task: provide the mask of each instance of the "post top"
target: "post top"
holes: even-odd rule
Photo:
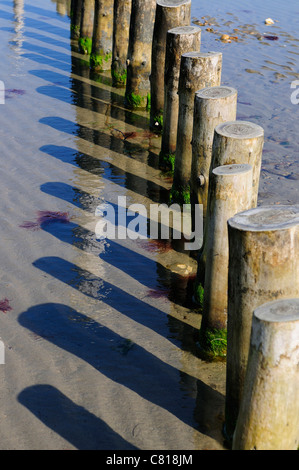
[[[232,138],[237,139],[248,139],[262,137],[264,136],[264,129],[260,126],[254,123],[247,121],[235,120],[237,121],[228,121],[220,124],[216,126],[215,131],[218,134],[223,136]]]
[[[198,97],[204,99],[216,99],[225,98],[229,96],[236,95],[238,91],[234,88],[226,86],[216,86],[214,87],[207,87],[199,90],[195,92],[196,97]]]
[[[165,7],[169,7],[168,8],[181,6],[185,4],[191,4],[191,0],[157,0],[157,6]]]
[[[222,53],[213,51],[208,52],[190,51],[192,52],[187,52],[182,54],[182,58],[200,58],[217,57],[222,56]]]
[[[264,232],[287,229],[295,226],[299,226],[299,205],[284,205],[278,206],[262,206],[242,212],[229,219],[228,223],[230,227],[243,231]]]
[[[167,34],[180,35],[189,34],[193,34],[199,32],[201,32],[201,28],[199,26],[195,26],[192,25],[188,26],[180,26],[172,28],[169,30],[168,30]]]
[[[252,165],[248,164],[233,164],[229,165],[225,165],[217,167],[216,168],[212,170],[212,173],[217,176],[223,176],[221,175],[227,176],[225,175],[230,176],[247,173],[252,171],[253,170]]]
[[[254,310],[254,316],[259,319],[263,321],[272,322],[280,322],[299,321],[299,298],[292,298],[290,299],[286,299],[278,300],[266,303],[262,305]]]

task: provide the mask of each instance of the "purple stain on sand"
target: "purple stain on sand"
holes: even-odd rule
[[[37,221],[26,221],[19,227],[33,231],[40,230],[43,226],[48,225],[54,223],[70,223],[70,218],[68,213],[66,212],[43,211],[38,211]]]
[[[2,313],[7,313],[8,311],[12,311],[12,308],[9,303],[10,302],[9,299],[5,298],[1,300],[0,301],[0,311],[4,312]]]
[[[148,294],[147,295],[152,298],[159,299],[164,298],[164,299],[168,297],[169,292],[168,291],[163,289],[157,289],[159,288],[155,289],[148,290]]]
[[[25,90],[19,89],[9,89],[5,90],[5,97],[8,98],[12,98],[12,95],[16,95],[21,96],[25,94],[26,92]]]

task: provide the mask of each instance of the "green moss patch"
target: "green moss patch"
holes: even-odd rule
[[[160,113],[154,117],[153,122],[154,120],[154,130],[160,132],[162,132],[163,128],[163,113],[161,110]]]
[[[151,95],[149,92],[147,95],[147,102],[146,109],[149,111],[151,108]]]
[[[102,71],[103,69],[103,65],[106,61],[106,63],[111,59],[112,55],[112,53],[102,54],[104,55],[99,54],[91,53],[90,60],[90,64],[91,68],[96,69]]]
[[[125,69],[120,71],[116,71],[113,67],[111,70],[111,74],[113,79],[113,84],[117,86],[125,86],[127,78],[127,70]]]
[[[83,53],[84,54],[90,55],[92,50],[92,39],[87,37],[80,37],[78,41],[79,49],[79,51]]]
[[[125,96],[125,103],[128,107],[133,108],[146,108],[147,106],[148,96],[143,96],[138,94],[130,93],[126,93]]]
[[[190,187],[189,185],[185,187],[172,186],[170,193],[170,203],[176,203],[180,205],[186,204],[190,204],[191,202],[190,191]]]
[[[226,358],[227,348],[227,329],[223,330],[213,329],[205,328],[207,329],[201,329],[199,333],[199,342],[198,344],[203,355],[208,359]]]
[[[171,174],[172,176],[174,172],[175,160],[175,154],[173,153],[166,154],[161,151],[159,155],[159,168],[163,171]]]
[[[78,25],[71,24],[71,28],[70,28],[72,33],[78,37],[79,37],[80,30],[80,26]]]
[[[194,299],[197,304],[202,308],[203,308],[204,298],[204,288],[200,282],[196,281],[195,280],[194,287]]]

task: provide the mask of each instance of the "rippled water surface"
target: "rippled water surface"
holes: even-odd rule
[[[123,90],[112,88],[109,73],[93,76],[86,61],[70,42],[69,5],[67,1],[0,1],[0,80],[5,84],[5,104],[0,106],[0,145],[1,149],[0,196],[1,237],[0,258],[0,335],[5,347],[5,365],[0,366],[2,388],[0,413],[1,449],[223,449],[222,427],[225,387],[225,363],[205,363],[197,355],[196,342],[201,316],[191,299],[196,263],[181,241],[159,240],[96,240],[97,206],[108,202],[117,210],[118,197],[126,198],[126,204],[139,203],[148,208],[150,204],[168,201],[171,179],[157,169],[161,138],[150,132],[148,112],[127,111],[123,103]],[[265,128],[265,145],[262,168],[259,204],[298,203],[298,105],[291,103],[291,82],[299,79],[298,60],[298,5],[290,1],[285,12],[278,1],[250,2],[192,0],[192,21],[202,25],[202,51],[219,50],[223,53],[223,84],[238,88],[238,118],[255,122]],[[219,40],[224,33],[233,37],[230,43]],[[267,27],[263,21],[270,16],[276,22]]]
[[[216,0],[212,2],[204,1],[193,1],[193,21],[202,26],[202,50],[218,50],[223,52],[223,84],[235,87],[238,91],[238,119],[251,121],[263,127],[265,131],[265,141],[259,199],[259,203],[276,204],[298,203],[299,160],[298,155],[299,140],[298,127],[298,104],[292,104],[291,97],[298,103],[298,84],[294,83],[299,79],[299,50],[298,19],[299,7],[298,2],[292,1],[285,4],[279,0],[260,2],[254,0],[244,2]],[[225,34],[232,37],[231,42],[222,42],[221,37]],[[275,24],[265,25],[265,19],[271,18]]]

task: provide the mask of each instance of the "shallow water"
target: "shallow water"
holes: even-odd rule
[[[5,345],[5,365],[0,366],[2,379],[0,417],[1,449],[163,449],[167,450],[223,449],[222,427],[225,386],[225,363],[205,363],[196,354],[196,334],[200,325],[200,316],[192,304],[191,291],[196,265],[179,243],[173,244],[166,240],[96,240],[97,206],[106,201],[116,206],[119,196],[127,198],[125,203],[142,203],[148,208],[151,203],[167,201],[171,180],[157,169],[160,137],[149,132],[147,113],[126,111],[123,104],[123,90],[112,88],[109,73],[93,78],[85,61],[71,46],[69,38],[69,20],[64,2],[32,1],[0,2],[1,80],[6,84],[6,104],[0,106],[1,132],[0,214],[1,218],[0,336]],[[298,165],[296,125],[298,106],[292,105],[290,83],[298,74],[295,3],[283,17],[278,2],[269,2],[269,9],[247,1],[249,10],[235,2],[214,2],[210,12],[210,2],[193,0],[193,20],[209,15],[218,34],[202,30],[202,50],[221,50],[223,54],[223,83],[237,88],[239,93],[238,116],[264,126],[266,138],[259,203],[298,203]],[[240,42],[222,43],[218,37],[237,28],[241,30]],[[279,40],[260,40],[249,32],[252,28],[279,36]],[[273,27],[264,27],[263,20],[270,16],[280,21]]]
[[[284,5],[280,0],[260,2],[256,0],[243,2],[215,0],[211,9],[211,2],[204,0],[200,2],[193,1],[193,21],[208,25],[202,26],[202,51],[215,49],[223,53],[223,65],[222,84],[234,87],[238,90],[238,119],[251,121],[263,127],[265,132],[265,139],[259,195],[259,204],[294,204],[299,202],[299,167],[298,150],[299,142],[298,125],[299,109],[298,104],[292,104],[291,98],[293,93],[298,102],[298,95],[299,81],[295,88],[291,88],[291,83],[299,79],[298,3],[294,0]],[[238,39],[225,44],[220,39],[223,33]],[[264,23],[266,18],[271,18],[275,23],[269,26]]]

